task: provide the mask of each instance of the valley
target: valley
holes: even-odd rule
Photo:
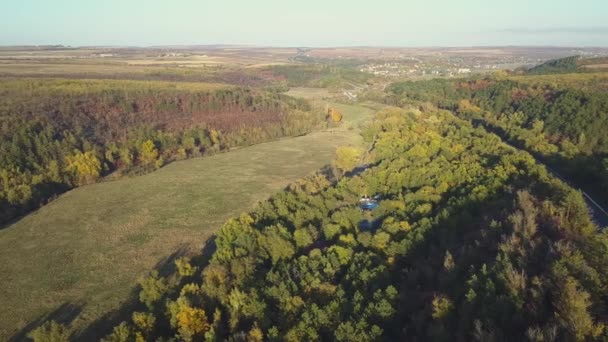
[[[562,340],[600,339],[607,336],[605,295],[608,254],[605,232],[608,142],[605,138],[607,105],[603,49],[533,48],[265,48],[228,46],[140,48],[52,48],[0,50],[0,218],[3,224],[0,234],[0,300],[12,313],[0,317],[0,339],[14,341],[197,341],[201,340],[304,341],[450,340]],[[574,50],[584,56],[546,61],[549,57],[566,57]]]
[[[18,309],[0,319],[0,339],[7,339],[32,320],[44,321],[45,315],[67,304],[77,305],[81,311],[73,323],[76,331],[87,326],[104,314],[116,309],[127,299],[138,278],[168,258],[175,258],[175,254],[191,255],[200,251],[206,241],[225,220],[244,211],[295,181],[314,172],[332,161],[338,146],[349,145],[360,146],[362,142],[357,129],[347,129],[348,124],[358,124],[373,114],[372,110],[361,106],[335,104],[344,114],[344,126],[298,137],[286,138],[205,157],[176,162],[147,175],[85,186],[68,192],[37,211],[0,231],[0,259],[16,261],[0,265],[0,272],[5,276],[0,279],[0,302]]]

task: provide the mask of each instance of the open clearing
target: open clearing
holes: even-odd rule
[[[352,126],[373,114],[374,110],[362,106],[336,105],[347,121],[339,128],[252,146],[212,156],[176,162],[148,175],[87,186],[70,191],[48,205],[0,231],[0,301],[3,307],[12,307],[11,314],[0,315],[0,340],[5,340],[22,329],[28,324],[67,304],[79,305],[83,309],[72,323],[76,331],[82,329],[105,313],[117,309],[128,297],[138,278],[177,250],[193,252],[199,250],[207,239],[228,218],[252,208],[255,204],[280,190],[290,183],[330,163],[338,146],[362,144],[361,137]]]
[[[310,100],[322,101],[322,99],[328,98],[333,95],[325,88],[305,88],[298,88],[290,89],[287,93],[287,95],[298,97]]]
[[[585,68],[596,69],[604,69],[608,68],[608,64],[594,64],[590,65],[586,65],[582,66]]]

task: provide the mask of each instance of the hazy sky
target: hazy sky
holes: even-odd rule
[[[0,0],[0,45],[45,44],[86,45],[134,45],[141,46],[179,44],[241,44],[285,46],[336,46],[359,45],[392,46],[461,46],[484,45],[535,45],[608,46],[608,0],[328,0],[70,0]]]

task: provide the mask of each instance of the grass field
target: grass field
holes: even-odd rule
[[[211,91],[233,87],[231,85],[216,83],[186,82],[146,81],[120,80],[73,79],[51,78],[4,78],[0,86],[0,90],[10,89],[11,91],[26,92],[30,96],[37,96],[39,92],[48,94],[56,92],[63,93],[70,93],[76,95],[89,94],[112,90],[122,90],[126,91],[135,89],[153,91],[171,90],[197,92]]]
[[[192,252],[200,250],[204,243],[227,218],[245,211],[293,181],[315,171],[332,160],[337,146],[362,143],[360,136],[352,126],[371,116],[374,111],[364,106],[335,105],[344,115],[346,123],[340,128],[253,146],[212,156],[173,163],[153,173],[134,178],[85,186],[66,193],[48,205],[0,231],[0,303],[12,312],[0,314],[0,340],[5,340],[23,329],[27,324],[63,307],[73,305],[79,308],[72,325],[77,332],[107,312],[117,309],[128,297],[138,278],[177,250]]]
[[[332,96],[328,89],[324,88],[305,88],[295,88],[288,90],[287,94],[291,96],[298,97],[310,100],[321,100]]]
[[[360,103],[356,105],[351,105],[333,102],[332,101],[333,94],[324,88],[303,88],[292,88],[285,94],[295,97],[305,98],[310,101],[313,105],[321,108],[328,107],[333,107],[345,115],[345,120],[342,126],[343,129],[357,129],[363,121],[370,118],[371,114],[369,114],[380,110],[383,105],[376,103]]]

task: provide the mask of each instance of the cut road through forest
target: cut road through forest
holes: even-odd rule
[[[602,229],[608,227],[608,211],[604,208],[585,191],[577,186],[572,182],[568,180],[553,168],[549,167],[545,162],[535,154],[531,154],[535,159],[537,163],[541,164],[555,177],[559,179],[573,188],[581,192],[586,203],[589,208],[591,214],[595,223]],[[500,138],[505,144],[510,146],[515,149],[520,149],[507,141],[507,140]],[[489,126],[481,125],[487,129],[489,128]],[[490,128],[489,131],[493,131]]]

